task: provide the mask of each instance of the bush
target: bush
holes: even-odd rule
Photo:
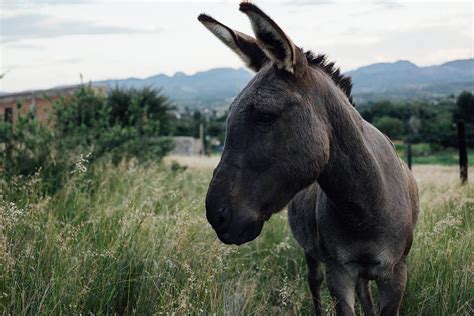
[[[0,122],[0,153],[3,159],[0,163],[0,174],[6,184],[13,179],[27,179],[35,174],[42,180],[44,192],[49,193],[56,191],[68,178],[78,156],[87,154],[90,163],[102,157],[112,160],[116,164],[122,160],[134,158],[142,162],[151,160],[158,161],[172,148],[171,139],[164,137],[161,127],[169,125],[170,102],[156,90],[151,89],[135,90],[114,90],[107,96],[97,94],[88,86],[83,85],[71,98],[61,99],[53,103],[53,113],[54,123],[52,128],[35,120],[33,113],[17,117],[17,123],[14,128],[10,122]]]
[[[61,100],[55,104],[56,119],[56,128],[61,139],[65,150],[70,150],[78,147],[87,148],[92,154],[91,159],[95,160],[107,153],[112,155],[112,159],[116,163],[124,159],[136,158],[142,161],[147,160],[160,160],[171,148],[171,140],[162,137],[160,126],[167,126],[169,119],[170,102],[156,90],[146,88],[142,90],[125,90],[115,89],[106,97],[95,94],[89,87],[83,86],[71,101]]]
[[[58,187],[65,177],[66,171],[66,161],[65,156],[58,150],[54,131],[37,121],[31,112],[24,116],[18,116],[16,119],[16,125],[14,129],[10,122],[0,122],[0,154],[2,158],[0,164],[0,174],[5,182],[11,182],[13,178],[17,182],[27,181],[27,177],[37,174],[37,177],[44,179],[44,188],[46,192],[51,191]],[[17,106],[19,112],[22,106],[19,102]]]

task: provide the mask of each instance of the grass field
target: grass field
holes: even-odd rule
[[[458,166],[459,162],[459,154],[458,150],[451,148],[444,148],[440,151],[434,151],[430,149],[431,144],[416,144],[412,146],[413,155],[412,160],[413,164],[420,164],[427,165],[425,164],[438,165],[448,166],[450,165],[454,166]],[[406,161],[406,145],[398,143],[395,145],[396,149],[399,156]],[[468,149],[468,160],[469,166],[474,167],[474,153]]]
[[[434,155],[422,156],[417,156],[413,157],[413,164],[422,164],[443,165],[447,166],[450,165],[458,165],[459,159],[458,153],[451,153],[439,153]],[[468,157],[469,166],[474,167],[474,154],[469,154]]]
[[[45,197],[38,193],[39,180],[33,177],[25,184],[8,183],[0,202],[0,314],[144,314],[159,313],[194,314],[311,314],[312,304],[306,282],[306,269],[302,253],[289,232],[285,211],[273,216],[257,240],[240,247],[221,244],[206,221],[203,204],[212,168],[219,158],[204,159],[200,162],[179,160],[191,166],[186,170],[171,170],[169,161],[179,159],[171,157],[162,165],[141,166],[132,163],[115,166],[95,166],[91,172],[77,172],[63,189],[52,197]],[[422,209],[409,262],[409,282],[402,308],[403,315],[466,315],[473,312],[474,285],[473,234],[474,214],[474,188],[471,184],[460,188],[456,168],[437,166],[415,166],[414,172],[419,182]],[[323,292],[324,309],[329,314],[334,312],[326,288]]]

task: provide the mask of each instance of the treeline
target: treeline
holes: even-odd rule
[[[361,114],[365,119],[373,124],[380,130],[388,135],[392,139],[412,143],[428,143],[445,147],[457,147],[456,129],[455,124],[457,120],[464,120],[466,127],[466,134],[467,142],[469,147],[474,147],[474,95],[468,92],[464,92],[456,98],[452,97],[432,102],[423,101],[409,102],[396,102],[384,101],[361,105],[357,108]]]

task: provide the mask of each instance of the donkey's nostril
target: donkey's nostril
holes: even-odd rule
[[[225,230],[230,222],[231,218],[231,212],[226,208],[220,208],[217,212],[216,217],[217,221],[216,222],[215,229],[220,231]]]
[[[225,208],[221,208],[220,210],[219,208],[218,215],[219,213],[218,220],[218,224],[221,225],[225,223],[225,214],[226,210]]]

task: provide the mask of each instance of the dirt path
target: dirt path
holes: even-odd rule
[[[189,168],[204,169],[214,169],[219,162],[221,156],[210,156],[212,157],[204,156],[183,156],[172,155],[164,157],[165,164],[171,164],[174,160],[181,165],[188,166]]]

